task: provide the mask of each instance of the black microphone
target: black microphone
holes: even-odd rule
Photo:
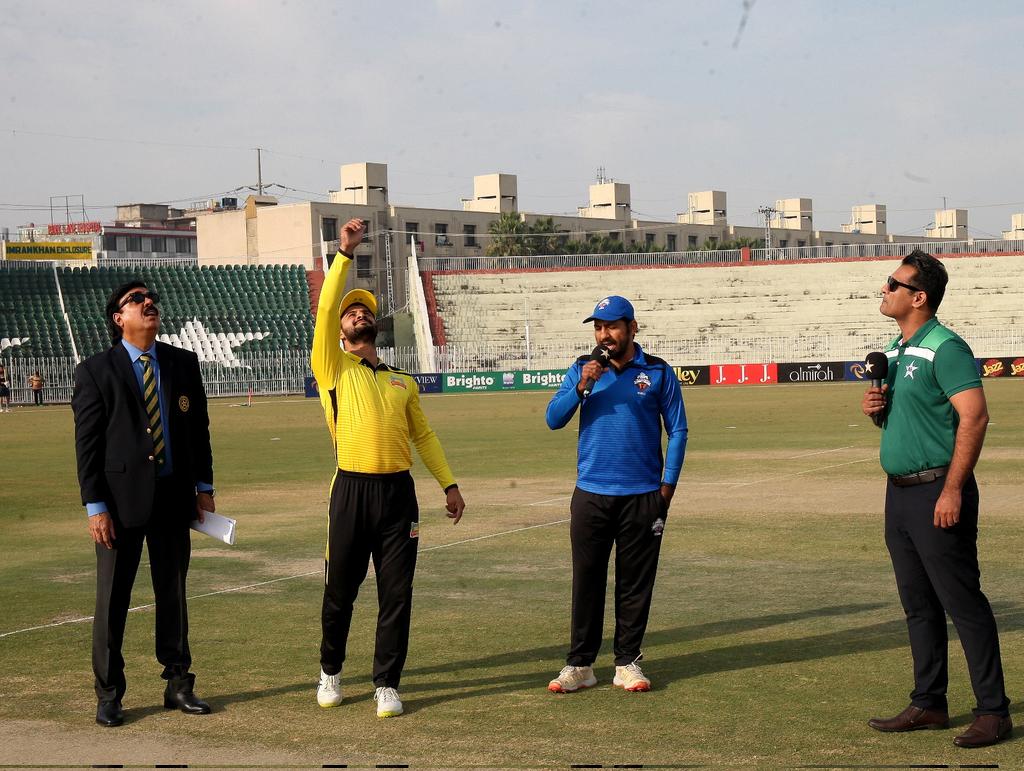
[[[888,358],[883,352],[872,352],[867,355],[865,363],[865,373],[870,376],[872,387],[881,387],[882,383],[886,378],[888,373]]]
[[[589,360],[598,362],[604,367],[609,366],[610,360],[610,351],[604,346],[598,345],[593,350],[590,356]],[[582,393],[583,398],[588,397],[591,393],[595,383],[595,379],[587,377],[584,381]]]
[[[888,373],[888,358],[883,352],[872,352],[867,355],[865,363],[865,374],[870,375],[870,381],[873,388],[880,388]],[[875,425],[880,427],[884,419],[884,409],[883,411],[872,415],[871,418]]]

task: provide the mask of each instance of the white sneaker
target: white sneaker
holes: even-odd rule
[[[319,686],[317,692],[317,700],[320,707],[327,708],[337,706],[342,703],[343,697],[341,689],[341,674],[328,675],[321,669]]]
[[[613,685],[624,688],[624,690],[634,692],[645,692],[651,690],[651,681],[646,677],[637,663],[634,662],[624,666],[616,666],[616,672],[613,681]]]
[[[398,716],[403,713],[403,706],[397,689],[390,687],[378,687],[375,691],[374,697],[377,703],[377,711],[376,713],[379,718],[386,718]]]
[[[554,693],[565,693],[574,692],[582,688],[590,688],[598,683],[591,666],[574,666],[568,665],[563,668],[555,679],[551,680],[548,686],[548,690]]]

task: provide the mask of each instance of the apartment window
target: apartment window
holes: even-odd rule
[[[784,248],[788,247],[788,239],[780,239],[779,244],[779,248]]]
[[[690,235],[687,237],[688,241],[688,248],[695,249],[697,248],[697,236],[693,235]]]
[[[414,240],[419,241],[421,240],[419,236],[419,222],[406,222],[405,228],[406,230],[404,241],[408,242],[410,236],[414,236]]]
[[[325,217],[321,219],[322,239],[324,241],[333,241],[338,239],[338,222],[337,218],[331,217]]]
[[[667,250],[671,252],[677,251],[677,234],[667,234]]]
[[[709,236],[708,240],[712,247],[716,246],[718,242],[718,237],[714,236]]]
[[[118,249],[117,242],[117,237],[113,235],[107,234],[103,236],[103,247],[105,251],[115,251]]]
[[[833,242],[829,241],[826,241],[825,244],[826,247],[830,247],[833,246]]]
[[[806,240],[798,240],[797,242],[797,246],[800,247],[804,247],[808,244],[806,244]]]
[[[141,240],[142,240],[140,236],[128,236],[126,239],[126,251],[131,252],[142,252]]]
[[[464,242],[464,246],[469,247],[477,247],[476,232],[476,225],[463,225]]]
[[[435,239],[435,246],[450,246],[451,244],[448,238],[448,225],[443,223],[437,223],[434,225]]]
[[[608,234],[610,239],[616,241],[620,240],[620,233],[618,232],[611,232]]]
[[[650,247],[654,245],[655,241],[655,234],[651,233],[645,233],[645,246]]]
[[[175,252],[181,254],[187,254],[192,252],[192,241],[188,238],[177,238],[173,239],[175,243]]]
[[[152,237],[151,242],[151,252],[166,252],[166,239],[163,237]]]
[[[370,242],[370,220],[362,220],[363,230],[363,235],[361,243],[366,243]]]
[[[372,255],[360,255],[356,255],[356,272],[357,278],[369,278],[373,276],[372,265]]]

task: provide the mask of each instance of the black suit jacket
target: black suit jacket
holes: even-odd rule
[[[87,359],[76,368],[72,405],[74,414],[78,473],[83,503],[105,501],[116,524],[135,528],[147,523],[152,513],[157,473],[152,439],[140,390],[129,354],[120,341],[107,350]],[[194,353],[157,342],[156,351],[166,412],[161,417],[171,445],[173,470],[170,480],[170,493],[176,499],[174,508],[186,523],[195,517],[195,486],[197,482],[213,483],[212,459],[207,401],[197,358]]]

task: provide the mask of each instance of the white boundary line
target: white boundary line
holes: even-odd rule
[[[802,471],[784,474],[747,482],[733,484],[732,487],[739,487],[753,485],[785,478],[812,473],[825,470],[866,462],[873,460],[877,460],[877,456],[873,455],[868,457],[852,461],[809,469]]]
[[[826,454],[841,451],[846,449],[850,449],[856,447],[853,445],[826,450],[815,451],[787,457],[786,460],[798,459],[822,454]]]
[[[555,521],[533,525],[428,547],[419,551],[423,553],[526,531],[567,523],[568,518]],[[275,583],[322,574],[324,569],[319,569],[289,576],[277,578],[242,586],[213,591],[191,596],[185,599],[193,600],[255,588]],[[82,623],[93,620],[94,616],[89,616],[15,630],[0,634],[0,639],[25,632],[58,627],[69,624]],[[129,608],[128,612],[136,612],[154,607],[156,603],[150,603]]]

